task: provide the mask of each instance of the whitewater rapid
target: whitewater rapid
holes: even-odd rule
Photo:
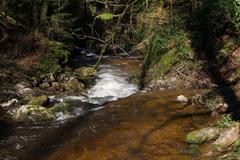
[[[97,108],[91,108],[91,110],[97,110],[102,108],[102,106],[101,105],[105,103],[110,101],[114,101],[120,98],[124,98],[134,94],[135,93],[139,91],[138,85],[131,83],[128,81],[129,77],[128,73],[127,73],[120,69],[120,67],[116,65],[101,65],[96,75],[96,80],[94,85],[82,95],[80,96],[73,96],[57,97],[53,96],[49,98],[52,99],[50,100],[62,102],[73,101],[79,101],[90,104],[97,105]],[[76,114],[74,115],[81,115],[85,113],[87,111],[81,105],[77,106],[76,106],[75,110],[77,110]],[[61,114],[58,119],[65,119],[71,115],[66,115],[62,113]]]

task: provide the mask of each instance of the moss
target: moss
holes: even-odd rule
[[[234,150],[239,150],[240,152],[240,138],[236,140],[232,146]]]
[[[38,105],[43,106],[47,104],[49,99],[48,98],[47,96],[43,95],[44,96],[31,97],[27,98],[30,99],[29,103],[27,104],[32,105]]]
[[[59,112],[63,112],[70,111],[71,110],[71,106],[67,103],[57,103],[59,104],[55,104],[53,107],[49,108],[49,112],[50,111],[53,113]]]
[[[72,79],[72,80],[68,82],[63,84],[64,89],[67,91],[73,91],[76,92],[74,91],[78,92],[83,90],[84,89],[84,85],[76,79]]]
[[[193,131],[187,134],[186,138],[186,142],[191,143],[199,144],[204,142],[210,140],[214,139],[218,137],[220,133],[220,130],[217,128],[211,127],[207,127],[209,128],[204,128],[199,130]]]
[[[17,109],[13,115],[12,119],[18,122],[33,122],[46,121],[50,121],[55,119],[55,117],[48,109],[38,105],[26,105],[22,106],[18,109]]]
[[[153,79],[154,78],[158,78],[163,76],[167,74],[178,61],[179,60],[177,56],[174,51],[175,50],[172,50],[167,53],[162,55],[160,58],[159,62],[157,63],[152,67],[150,67],[150,72],[152,72]]]
[[[163,70],[159,73],[162,75],[166,74],[172,67],[174,65],[178,62],[178,58],[174,51],[173,50],[169,51],[166,55],[165,53],[162,57],[161,55],[160,64],[161,64],[164,66],[160,69]]]
[[[75,73],[80,76],[83,77],[91,77],[95,75],[97,71],[96,70],[95,68],[89,67],[81,67],[83,68],[79,68],[75,70]]]

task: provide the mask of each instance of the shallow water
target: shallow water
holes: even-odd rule
[[[57,160],[61,159],[66,160],[147,160],[172,160],[170,159],[188,160],[196,158],[182,153],[187,144],[184,141],[186,133],[192,130],[204,127],[208,122],[212,120],[207,112],[199,110],[196,111],[192,106],[185,106],[174,101],[177,95],[181,93],[188,95],[193,93],[184,91],[172,93],[171,92],[153,93],[139,93],[132,96],[109,103],[102,109],[79,118],[70,119],[65,121],[41,124],[16,124],[7,129],[9,131],[1,138],[0,145],[0,159],[12,159],[5,157],[10,157],[21,160],[36,159]]]
[[[137,87],[127,81],[128,73],[136,71],[140,62],[133,60],[123,61],[116,59],[109,62],[112,66],[107,65],[103,66],[98,75],[98,79],[95,85],[85,94],[90,98],[86,100],[97,100],[99,105],[107,101],[112,101],[105,104],[94,107],[84,104],[91,111],[73,118],[69,118],[64,120],[45,123],[15,123],[0,121],[0,160],[83,160],[181,160],[206,159],[206,157],[196,157],[184,154],[184,150],[188,145],[184,142],[185,136],[188,132],[205,126],[213,120],[209,114],[203,110],[190,105],[181,104],[175,101],[176,97],[181,94],[188,96],[192,95],[194,91],[145,92],[137,92]],[[73,98],[82,100],[82,97],[70,97]],[[121,73],[115,72],[121,68]],[[84,107],[79,102],[79,108]]]

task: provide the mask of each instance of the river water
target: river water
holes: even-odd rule
[[[196,110],[193,106],[180,104],[175,101],[176,97],[180,94],[184,94],[187,96],[193,95],[193,91],[147,92],[149,93],[139,91],[137,85],[132,84],[128,81],[129,75],[135,72],[139,68],[140,62],[134,59],[117,59],[109,61],[101,66],[100,70],[97,75],[96,83],[82,96],[76,97],[51,97],[60,101],[66,99],[70,99],[82,101],[95,105],[90,112],[85,112],[67,119],[45,123],[17,123],[0,124],[1,133],[0,134],[0,160],[84,160],[181,160],[189,160],[197,158],[183,152],[188,145],[184,141],[186,133],[194,129],[204,127],[208,122],[212,120],[208,113],[200,110]],[[81,105],[76,107],[82,108]]]

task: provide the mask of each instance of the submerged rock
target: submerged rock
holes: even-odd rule
[[[44,96],[31,97],[29,103],[27,104],[32,105],[38,105],[43,106],[47,104],[49,100],[49,98],[47,96],[43,95]]]
[[[80,68],[79,68],[75,70],[76,74],[78,74],[80,76],[85,77],[89,77],[93,76],[97,73],[96,69],[95,69],[92,67],[82,67]]]
[[[47,121],[54,120],[55,118],[54,114],[51,113],[48,109],[41,106],[35,105],[24,105],[22,106],[16,110],[12,117],[13,119],[14,120],[18,122],[30,122]]]
[[[68,81],[65,83],[64,82],[64,86],[63,86],[66,91],[82,91],[84,89],[84,85],[80,82],[74,77],[70,77]]]
[[[219,138],[213,143],[214,147],[219,151],[220,151],[228,147],[234,143],[234,142],[238,140],[239,136],[239,123],[236,124],[236,125],[230,128],[229,128],[222,133],[221,133]]]
[[[183,103],[188,103],[188,98],[183,95],[181,95],[177,97],[177,101]]]
[[[53,113],[59,112],[63,112],[70,111],[72,107],[71,108],[70,104],[63,102],[62,103],[58,103],[53,106],[54,107],[49,108],[49,112],[50,111]]]
[[[201,155],[201,152],[199,146],[195,145],[190,145],[188,146],[181,151],[182,153],[188,155],[197,156]]]
[[[213,127],[207,127],[209,128],[205,128],[198,130],[188,133],[186,137],[186,141],[189,143],[194,143],[199,144],[204,142],[210,140],[217,138],[220,134],[221,129]]]

